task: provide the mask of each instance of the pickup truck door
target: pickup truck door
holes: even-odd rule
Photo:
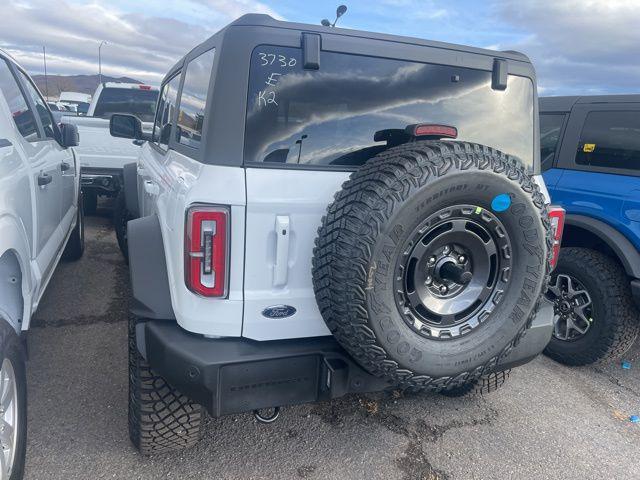
[[[50,275],[74,217],[75,212],[74,191],[75,185],[70,176],[75,167],[71,150],[62,148],[55,138],[53,119],[45,101],[26,74],[18,69],[18,76],[31,108],[36,113],[40,137],[39,141],[31,142],[29,149],[25,149],[31,168],[35,191],[36,225],[35,259],[41,276],[44,280]],[[44,288],[44,281],[39,288]],[[38,296],[43,292],[38,292]]]

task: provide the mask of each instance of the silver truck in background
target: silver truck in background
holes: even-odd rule
[[[110,136],[109,129],[109,119],[113,113],[126,113],[134,115],[140,119],[144,130],[151,130],[158,93],[157,87],[142,84],[107,82],[99,85],[94,93],[86,116],[64,116],[61,122],[76,125],[80,135],[80,144],[76,149],[81,167],[81,179],[86,213],[91,214],[96,210],[98,196],[116,197],[122,185],[122,169],[125,164],[136,160],[139,154],[139,142]]]

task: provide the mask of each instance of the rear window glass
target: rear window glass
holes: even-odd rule
[[[564,119],[564,114],[540,114],[540,137],[541,159],[542,170],[544,171],[552,167]]]
[[[117,113],[134,114],[144,122],[153,122],[158,92],[155,90],[146,90],[135,88],[104,88],[101,93],[96,105],[94,116],[104,118],[110,118],[112,114]]]
[[[533,84],[528,78],[509,76],[506,91],[491,90],[491,72],[444,66],[321,51],[320,70],[306,70],[302,69],[301,48],[263,46],[255,48],[251,60],[244,156],[245,162],[283,163],[289,166],[346,167],[359,165],[386,148],[386,141],[374,142],[375,132],[388,129],[402,129],[415,123],[431,123],[455,126],[458,130],[458,139],[487,145],[519,157],[528,167],[533,168]]]
[[[601,111],[589,113],[582,130],[576,156],[576,164],[618,169],[640,170],[640,111]]]
[[[214,58],[214,50],[212,49],[202,54],[190,62],[187,67],[179,105],[177,139],[180,143],[193,148],[198,148],[201,142],[204,118],[204,114]]]

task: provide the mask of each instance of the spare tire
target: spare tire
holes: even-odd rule
[[[492,371],[520,340],[531,323],[548,280],[551,237],[544,198],[530,175],[517,159],[489,147],[464,142],[418,141],[391,148],[371,159],[345,182],[328,209],[317,236],[313,261],[313,283],[318,306],[326,323],[337,340],[366,370],[403,388],[441,390],[469,383]]]

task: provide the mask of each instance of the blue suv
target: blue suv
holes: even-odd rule
[[[555,330],[545,353],[556,360],[569,365],[583,365],[620,356],[630,348],[637,336],[640,326],[638,307],[640,303],[640,95],[612,95],[608,96],[551,97],[540,98],[540,131],[542,170],[553,202],[566,210],[565,228],[558,265],[553,274],[547,296],[555,305]]]

